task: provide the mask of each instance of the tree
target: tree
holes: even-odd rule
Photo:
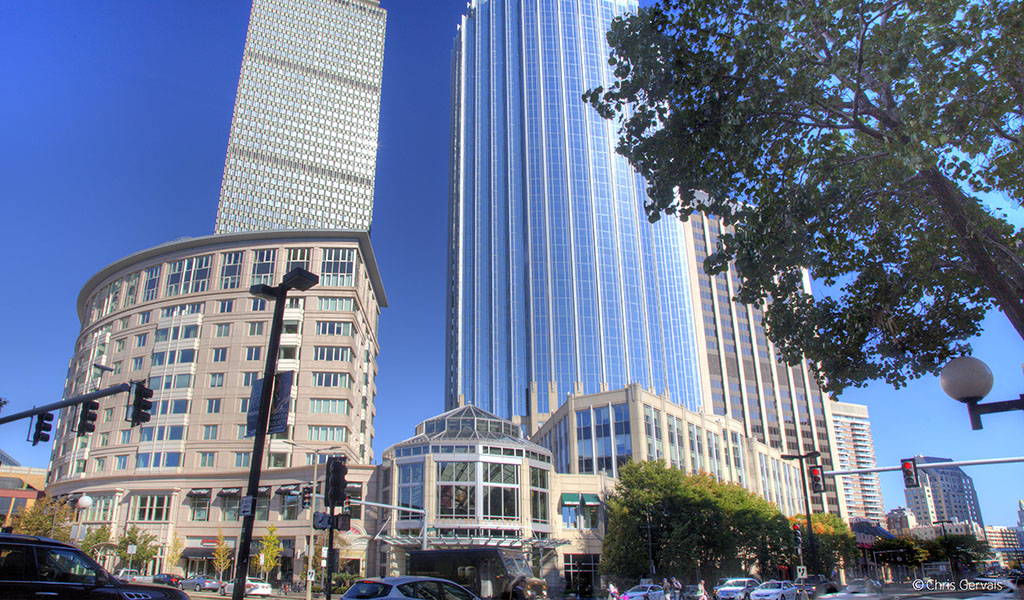
[[[615,492],[607,501],[609,520],[602,553],[601,568],[606,575],[633,581],[650,575],[652,563],[657,577],[675,576],[691,580],[695,574],[708,582],[723,576],[756,569],[763,574],[773,572],[776,565],[789,562],[788,523],[776,506],[734,484],[721,483],[708,474],[689,476],[666,466],[663,461],[628,463],[622,467]]]
[[[890,539],[878,539],[872,547],[878,562],[896,566],[917,567],[927,559],[928,553],[916,539],[908,537],[898,537]]]
[[[126,567],[129,563],[141,572],[145,571],[147,564],[158,554],[157,536],[153,534],[140,529],[136,526],[132,525],[118,541],[116,551],[122,566]],[[128,553],[128,545],[136,545],[136,551],[133,556]]]
[[[280,565],[280,557],[282,549],[282,545],[274,525],[267,526],[267,534],[260,540],[260,553],[263,557],[261,568],[265,579],[267,573],[271,572]]]
[[[217,543],[213,552],[213,564],[218,573],[218,579],[223,580],[224,572],[231,567],[234,553],[232,549],[227,543],[223,534],[222,528],[218,526],[218,534]]]
[[[178,564],[181,558],[182,553],[184,549],[184,543],[176,533],[167,550],[165,557],[165,570],[169,573],[175,573],[179,571]]]
[[[109,526],[105,524],[100,527],[92,529],[86,534],[83,540],[79,545],[80,549],[95,560],[99,560],[100,556],[105,544],[110,544],[111,532]]]
[[[954,534],[956,535],[943,535],[933,540],[926,541],[924,547],[927,552],[929,561],[949,561],[955,572],[963,572],[984,561],[992,555],[988,544],[972,535]]]
[[[1024,23],[1016,0],[765,2],[758,0],[661,1],[658,5],[615,20],[608,34],[617,81],[583,94],[602,116],[621,123],[618,149],[648,182],[650,220],[670,215],[685,219],[697,211],[720,218],[726,228],[703,268],[713,274],[733,267],[740,284],[736,299],[763,306],[766,331],[783,358],[792,365],[804,355],[819,365],[823,386],[834,393],[879,378],[895,386],[940,368],[950,357],[966,353],[987,309],[997,305],[1024,337],[1024,234],[985,206],[980,196],[1000,193],[1013,204],[1024,201],[1024,44],[1005,42],[1024,38]],[[802,281],[805,268],[830,294],[813,298]]]
[[[816,573],[829,574],[845,561],[853,560],[857,555],[856,539],[845,522],[837,515],[829,513],[813,513],[811,519],[816,546],[817,565],[809,565]],[[810,537],[805,534],[803,540],[805,548],[804,553],[805,558],[812,556],[809,552]],[[792,523],[799,523],[802,527],[806,522],[806,517],[802,515],[796,515],[790,519]]]
[[[49,497],[45,497],[37,500],[29,507],[14,516],[11,520],[12,533],[49,537],[66,543],[70,541],[71,522],[74,516],[74,509],[66,503],[57,501]]]

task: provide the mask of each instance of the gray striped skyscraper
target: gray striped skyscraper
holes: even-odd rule
[[[226,160],[216,224],[216,233],[277,229],[370,229],[372,215],[386,14],[377,0],[253,0]]]

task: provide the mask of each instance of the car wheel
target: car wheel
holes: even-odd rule
[[[195,586],[195,590],[196,592],[200,592],[201,590],[201,586],[200,584],[196,584]]]
[[[226,596],[226,586],[222,586],[220,589],[220,595],[222,596]]]

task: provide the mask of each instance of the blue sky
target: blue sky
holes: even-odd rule
[[[249,8],[248,2],[181,0],[171,2],[10,0],[0,3],[0,253],[0,280],[7,284],[0,303],[0,395],[11,401],[4,414],[59,400],[69,359],[79,328],[75,306],[80,287],[99,269],[122,256],[180,237],[212,234]],[[372,239],[391,307],[382,314],[376,453],[411,434],[413,426],[443,408],[444,293],[447,196],[450,47],[465,4],[464,0],[382,0],[388,14],[379,151]],[[925,378],[900,391],[881,384],[846,392],[841,400],[869,405],[879,463],[892,466],[901,458],[919,453],[960,459],[1024,455],[1021,436],[1024,414],[988,415],[983,432],[971,432],[964,407],[944,396],[936,378]],[[1011,399],[1024,392],[1024,343],[1001,314],[991,314],[974,353],[992,366],[997,381],[990,399]],[[971,467],[987,524],[1014,524],[1017,498],[1024,497],[1024,464]],[[49,449],[26,443],[27,423],[3,425],[1,447],[29,466],[46,466]],[[887,509],[904,503],[901,477],[895,473],[880,476]]]

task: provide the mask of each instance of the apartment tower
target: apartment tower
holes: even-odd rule
[[[737,285],[731,272],[709,277],[700,266],[722,232],[719,221],[696,216],[686,223],[668,217],[651,225],[644,214],[645,183],[616,151],[616,125],[599,117],[580,97],[585,90],[612,82],[605,33],[614,17],[638,9],[635,0],[475,0],[470,3],[454,41],[446,367],[446,410],[468,403],[521,424],[532,436],[569,397],[620,390],[634,384],[690,411],[731,418],[748,435],[786,454],[819,449],[826,467],[832,467],[829,399],[820,391],[807,364],[782,365],[762,329],[760,310],[731,301]],[[825,499],[815,498],[817,510],[839,506],[831,481]]]
[[[926,525],[972,521],[983,527],[984,525],[977,493],[973,484],[973,479],[958,467],[944,467],[941,468],[918,469],[920,486],[916,488],[907,488],[905,492],[908,508],[914,515],[920,525]],[[917,456],[917,464],[952,462],[949,458]]]
[[[832,405],[833,422],[836,439],[835,454],[838,463],[837,467],[842,470],[865,469],[877,467],[868,410],[866,406],[835,401]],[[845,496],[848,519],[866,519],[878,524],[884,524],[886,518],[878,476],[874,473],[842,476],[839,481],[840,492]]]
[[[377,0],[253,0],[224,170],[215,233],[279,229],[335,229],[368,230],[371,226],[376,158],[386,14]]]

